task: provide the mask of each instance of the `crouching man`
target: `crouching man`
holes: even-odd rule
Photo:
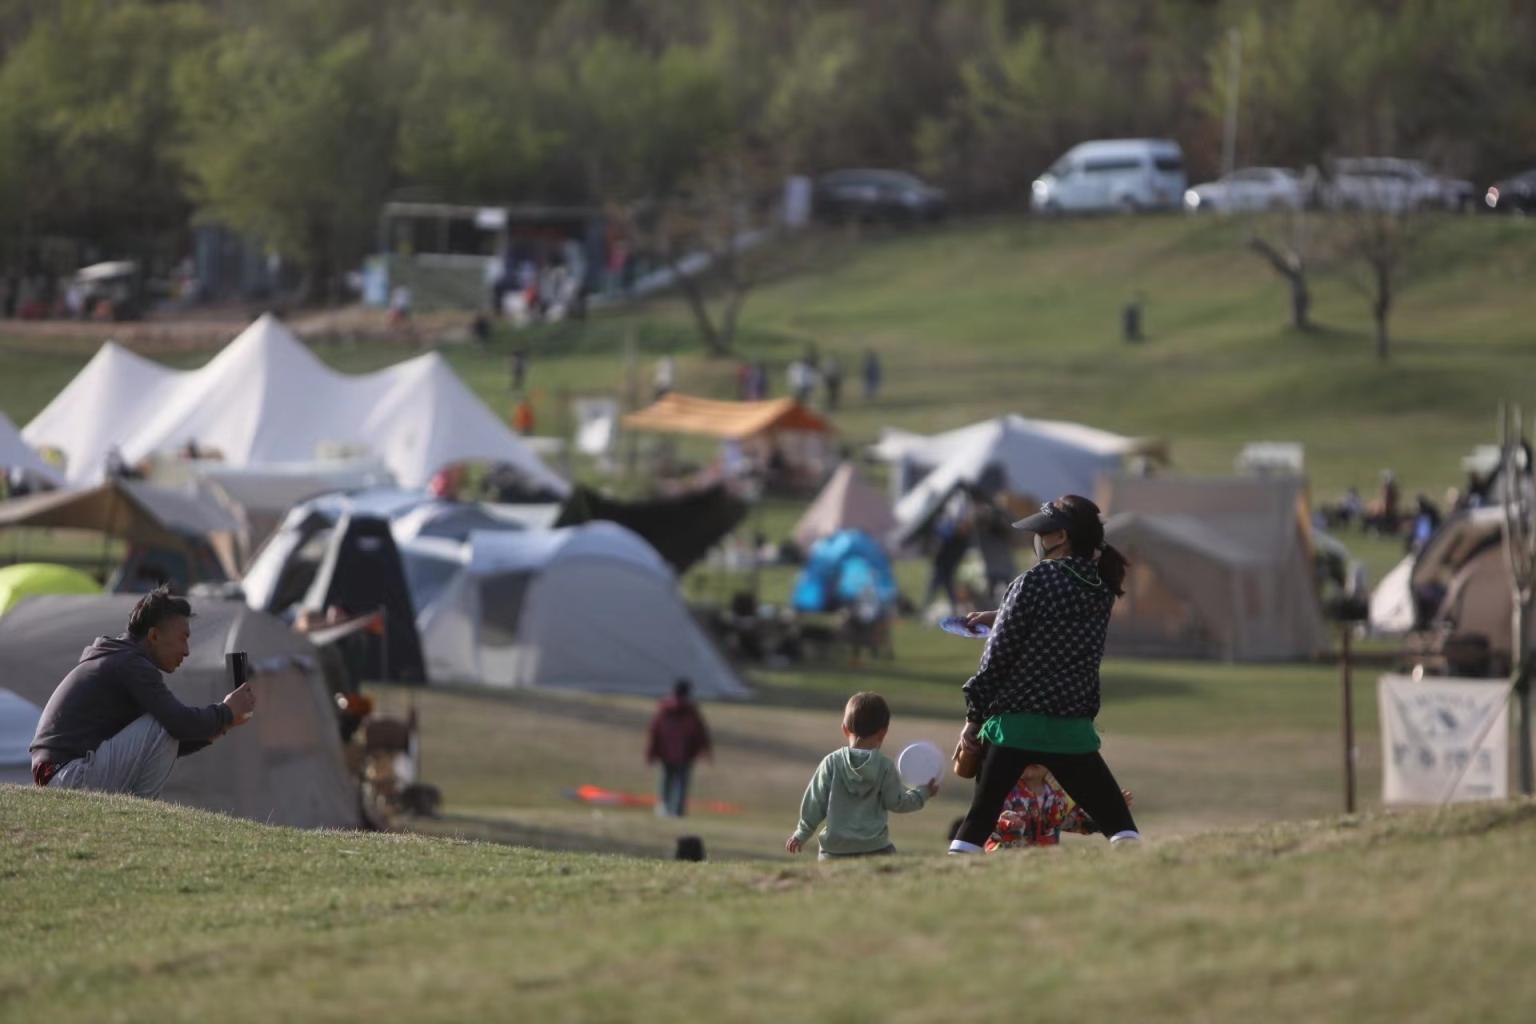
[[[133,608],[124,637],[99,637],[84,650],[78,665],[66,675],[47,703],[30,748],[34,782],[39,785],[158,797],[178,756],[193,753],[252,717],[256,703],[249,684],[243,684],[218,703],[196,708],[182,704],[165,685],[161,672],[174,672],[189,654],[191,607],[163,586],[142,598]]]

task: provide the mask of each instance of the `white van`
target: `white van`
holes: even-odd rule
[[[1150,209],[1177,208],[1181,204],[1187,182],[1182,151],[1176,141],[1161,139],[1092,140],[1073,147],[1032,184],[1031,209],[1041,213],[1112,211],[1132,213]]]

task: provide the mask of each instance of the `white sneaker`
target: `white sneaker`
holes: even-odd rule
[[[1112,845],[1123,843],[1139,843],[1142,839],[1140,833],[1134,830],[1124,830],[1113,835],[1109,839],[1109,843]]]

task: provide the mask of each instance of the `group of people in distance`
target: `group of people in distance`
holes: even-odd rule
[[[1130,811],[1130,793],[1122,790],[1099,752],[1100,740],[1094,724],[1102,699],[1099,672],[1111,610],[1122,590],[1127,564],[1120,552],[1106,544],[1098,507],[1084,497],[1067,494],[1013,525],[1033,533],[1038,564],[1012,581],[998,610],[971,613],[966,623],[990,628],[977,672],[965,683],[966,717],[956,754],[979,763],[971,804],[949,844],[950,854],[970,854],[1003,847],[1056,843],[1062,831],[1099,832],[1115,843],[1141,839]],[[803,796],[799,823],[784,847],[796,854],[821,827],[819,860],[895,853],[887,823],[888,814],[915,811],[939,791],[937,778],[921,788],[902,785],[896,765],[880,752],[891,718],[887,703],[876,693],[857,693],[846,705],[841,729],[848,744],[824,758]]]
[[[1127,562],[1105,539],[1098,508],[1086,498],[1067,494],[1013,525],[1033,533],[1038,564],[1012,581],[998,610],[971,613],[967,624],[990,629],[977,671],[963,686],[967,713],[956,753],[978,764],[970,808],[954,832],[948,852],[961,855],[1009,846],[1055,843],[1062,831],[1101,832],[1113,843],[1140,838],[1130,811],[1130,794],[1121,789],[1102,757],[1094,721],[1100,707],[1100,666],[1112,606],[1122,591]],[[178,756],[194,752],[248,721],[258,708],[249,684],[240,685],[218,703],[190,708],[170,693],[161,673],[174,672],[188,655],[192,613],[188,602],[161,588],[137,602],[123,637],[97,639],[51,695],[30,746],[35,784],[158,797]],[[887,702],[876,693],[860,692],[847,702],[841,727],[847,744],[823,759],[803,796],[798,825],[784,845],[797,853],[820,828],[821,859],[893,854],[887,815],[918,810],[940,789],[936,778],[919,787],[903,785],[896,765],[880,751],[892,718]],[[662,765],[659,811],[679,817],[685,813],[691,764],[711,752],[710,735],[683,679],[650,724],[646,759]]]

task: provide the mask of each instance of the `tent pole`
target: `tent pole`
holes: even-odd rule
[[[1352,702],[1352,658],[1351,643],[1352,625],[1347,621],[1341,624],[1341,656],[1343,715],[1343,741],[1346,814],[1354,814],[1356,810],[1356,774],[1354,728]]]
[[[387,682],[390,678],[389,671],[388,630],[387,606],[380,606],[379,612],[380,620],[380,667],[381,681]]]

